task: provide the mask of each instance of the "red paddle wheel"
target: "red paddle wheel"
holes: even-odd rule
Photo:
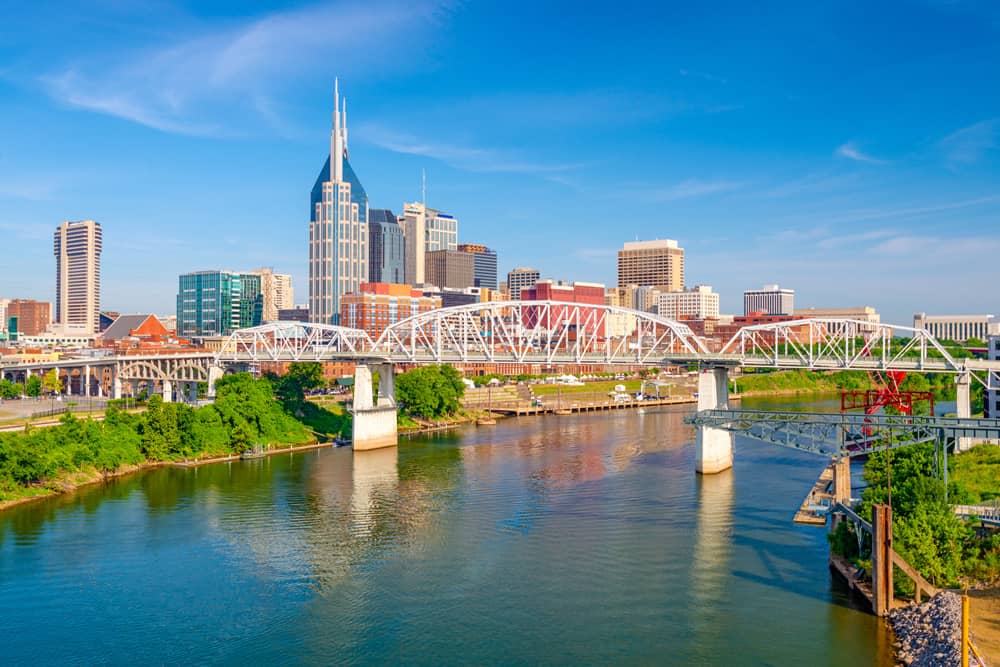
[[[906,376],[905,371],[869,371],[869,377],[874,389],[862,390],[842,390],[841,411],[862,410],[867,414],[873,414],[886,407],[892,407],[901,414],[912,415],[915,402],[928,401],[930,414],[934,413],[934,400],[933,393],[929,391],[905,391],[900,388]]]

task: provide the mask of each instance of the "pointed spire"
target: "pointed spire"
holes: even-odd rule
[[[347,131],[347,123],[346,100],[345,96],[342,101],[341,126],[345,152],[348,150]]]

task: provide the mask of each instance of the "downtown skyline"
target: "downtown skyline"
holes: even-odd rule
[[[720,293],[722,312],[739,313],[743,290],[774,282],[795,289],[798,307],[876,306],[886,322],[908,325],[913,313],[994,313],[1000,304],[984,286],[994,276],[1000,224],[1000,46],[1000,13],[984,3],[899,2],[890,8],[786,6],[759,17],[737,4],[701,9],[615,7],[627,30],[599,31],[604,16],[582,16],[574,28],[560,19],[560,5],[545,5],[526,18],[489,9],[426,2],[276,6],[248,16],[226,7],[209,17],[177,5],[91,9],[81,28],[71,7],[46,20],[46,33],[26,31],[41,9],[16,8],[0,32],[0,93],[7,102],[0,110],[0,232],[6,240],[4,294],[52,301],[50,231],[63,220],[93,218],[105,228],[102,306],[123,311],[172,312],[177,274],[206,269],[269,265],[307,286],[308,218],[303,204],[328,141],[333,79],[339,73],[351,116],[351,159],[375,208],[397,209],[421,197],[421,169],[427,169],[427,205],[452,212],[463,221],[461,239],[497,249],[501,276],[516,266],[537,266],[544,277],[615,284],[615,255],[625,241],[672,238],[686,249],[686,285],[711,284]],[[60,42],[77,29],[109,48],[84,57]],[[371,52],[366,43],[392,43],[415,30],[428,36],[417,46]]]

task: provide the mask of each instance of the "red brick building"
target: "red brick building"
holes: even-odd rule
[[[422,292],[407,285],[387,283],[361,283],[357,293],[348,293],[341,298],[341,317],[340,322],[342,326],[364,330],[374,339],[379,337],[388,326],[415,315],[441,307],[441,297],[423,296]]]
[[[535,287],[521,290],[521,301],[544,300],[603,306],[605,288],[603,284],[575,282],[570,285],[558,284],[551,280],[536,281]],[[525,327],[532,328],[539,326],[546,329],[554,329],[563,326],[576,327],[575,317],[571,319],[571,307],[553,306],[546,312],[543,307],[524,307],[522,314],[522,323]],[[581,325],[589,314],[593,314],[595,323],[588,331],[588,335],[602,337],[605,331],[603,322],[597,323],[597,309],[580,309]]]
[[[17,330],[20,335],[34,336],[43,333],[48,327],[51,322],[51,303],[37,301],[29,299],[14,299],[9,302],[7,309],[7,318],[17,317]]]

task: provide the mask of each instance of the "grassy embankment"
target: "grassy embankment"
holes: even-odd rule
[[[981,444],[968,451],[949,459],[949,482],[956,497],[952,501],[962,504],[984,504],[1000,498],[1000,445]]]
[[[537,396],[541,396],[561,394],[566,395],[588,393],[602,393],[606,395],[614,392],[614,388],[618,385],[624,385],[626,392],[634,393],[638,391],[642,384],[640,380],[613,380],[609,381],[603,381],[587,382],[582,385],[532,384],[531,391]]]
[[[314,405],[295,406],[295,416],[276,398],[268,380],[255,380],[245,373],[224,378],[218,382],[218,396],[212,405],[197,408],[175,403],[163,403],[159,397],[152,397],[145,412],[133,415],[110,407],[103,421],[82,420],[72,415],[64,415],[57,426],[46,428],[28,428],[25,432],[0,434],[0,508],[22,499],[69,491],[82,484],[101,480],[146,466],[175,461],[207,459],[236,454],[256,444],[272,446],[309,444],[318,440],[316,436],[340,432],[344,425],[344,415],[337,415]]]

